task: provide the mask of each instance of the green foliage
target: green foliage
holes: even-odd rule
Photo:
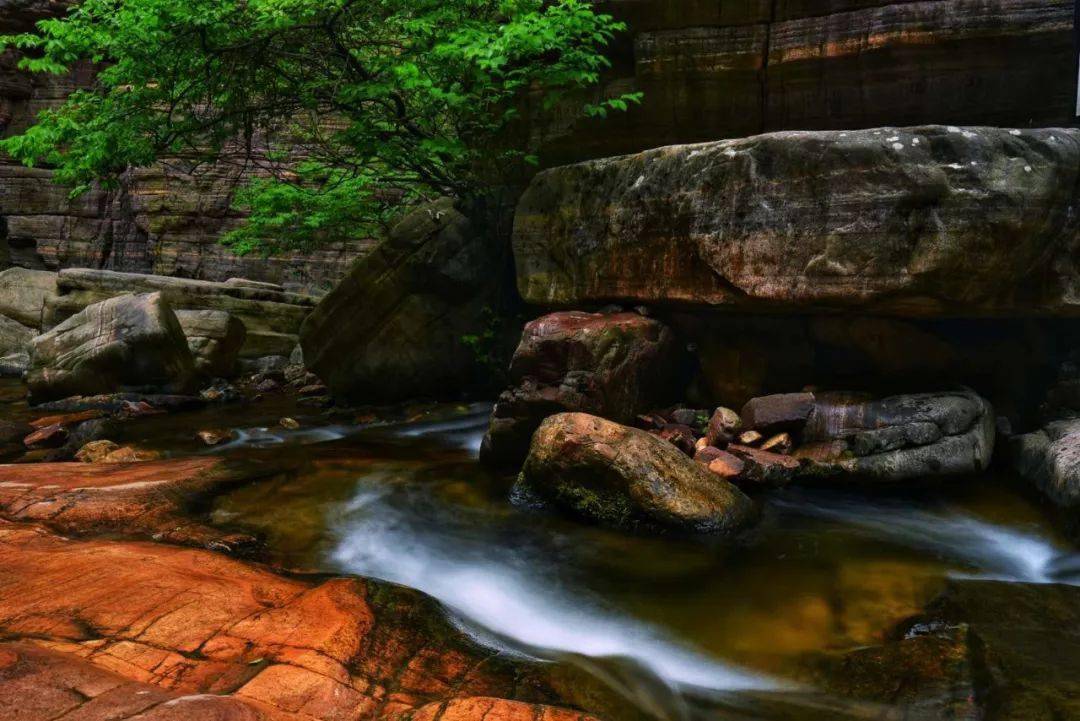
[[[124,171],[168,155],[195,167],[205,162],[228,160],[258,171],[259,178],[238,196],[253,218],[229,239],[240,252],[304,247],[326,240],[365,236],[404,201],[447,194],[468,197],[535,159],[520,127],[523,114],[533,122],[596,83],[607,63],[602,51],[622,25],[594,10],[589,0],[83,0],[64,18],[39,22],[37,32],[0,38],[0,43],[26,51],[22,67],[35,72],[66,73],[78,61],[102,64],[95,87],[74,93],[60,108],[45,111],[26,133],[0,141],[0,148],[25,164],[54,166],[57,180],[83,192],[95,182],[113,184]],[[641,99],[632,93],[587,106],[576,100],[580,111],[598,117]]]

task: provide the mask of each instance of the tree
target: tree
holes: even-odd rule
[[[521,130],[525,101],[530,100],[529,123],[561,103],[574,102],[579,111],[599,116],[640,99],[633,93],[591,105],[579,99],[581,90],[597,83],[608,62],[602,52],[622,25],[595,10],[589,0],[83,0],[64,17],[39,22],[36,32],[0,38],[0,44],[24,50],[23,69],[62,74],[81,61],[101,64],[94,87],[75,92],[57,109],[45,111],[26,132],[0,141],[0,148],[24,164],[53,166],[56,180],[84,193],[93,183],[115,184],[126,169],[173,157],[193,170],[210,161],[241,162],[257,169],[256,179],[238,193],[236,201],[250,211],[250,221],[225,239],[239,252],[303,248],[326,240],[365,237],[397,208],[419,199],[448,194],[468,200],[535,157]]]

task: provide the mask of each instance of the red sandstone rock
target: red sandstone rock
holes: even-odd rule
[[[207,527],[183,517],[188,505],[206,495],[265,472],[261,467],[237,466],[216,458],[204,457],[130,464],[141,457],[132,449],[120,449],[102,458],[102,464],[72,463],[49,463],[0,465],[0,517],[23,521],[41,521],[64,533],[83,534],[94,532],[121,533],[132,536],[150,536],[188,545],[221,544],[227,546],[249,545],[254,539],[240,534],[231,534]]]
[[[23,721],[45,721],[76,708],[83,718],[189,721],[289,721],[433,719],[587,721],[584,715],[537,704],[556,700],[538,668],[501,661],[496,652],[481,648],[440,620],[432,603],[405,589],[381,588],[360,580],[334,579],[317,584],[281,577],[261,568],[206,551],[135,542],[62,540],[37,526],[0,522],[0,634],[19,643],[0,644],[0,710],[17,703]]]
[[[103,411],[95,409],[85,411],[47,416],[31,421],[30,425],[36,429],[40,429],[54,425],[72,426],[85,421],[100,418],[106,414]]]
[[[49,447],[56,447],[62,445],[67,439],[69,434],[67,428],[60,424],[54,424],[42,427],[28,435],[24,438],[23,443],[27,448],[34,449]]]

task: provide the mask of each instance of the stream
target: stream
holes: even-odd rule
[[[423,407],[400,423],[328,421],[319,411],[270,404],[242,409],[221,408],[149,419],[132,427],[125,441],[179,455],[210,453],[267,459],[280,464],[281,474],[218,498],[210,513],[214,523],[256,530],[266,538],[271,562],[290,569],[371,577],[417,589],[441,601],[458,625],[484,643],[533,659],[571,661],[611,685],[648,717],[663,719],[717,718],[700,710],[723,705],[731,718],[829,718],[829,703],[809,686],[803,669],[814,656],[882,642],[887,630],[920,611],[950,576],[1036,583],[1080,583],[1080,561],[1037,504],[1006,478],[992,475],[962,483],[899,493],[787,489],[763,497],[762,523],[737,545],[698,538],[637,536],[586,526],[513,500],[512,480],[488,474],[475,461],[490,407],[482,404]],[[224,422],[234,427],[234,441],[209,449],[193,439],[193,429]],[[772,713],[762,697],[793,699],[807,713]],[[289,431],[268,420],[289,412],[297,416],[302,428]]]

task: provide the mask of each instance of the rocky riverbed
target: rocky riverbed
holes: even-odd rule
[[[476,461],[490,406],[431,404],[351,411],[304,406],[294,389],[259,394],[239,384],[243,401],[113,420],[113,441],[155,459],[129,463],[39,462],[36,450],[15,451],[0,469],[0,706],[11,718],[222,719],[450,718],[454,719],[791,718],[939,717],[946,712],[977,716],[991,703],[1020,712],[1074,713],[1075,682],[1067,670],[1080,603],[1080,563],[1036,494],[1009,472],[977,472],[943,488],[771,488],[752,491],[757,510],[745,534],[728,536],[622,531],[584,523],[531,502],[514,489],[513,477],[485,471]],[[21,382],[2,383],[4,417],[18,423],[36,419]],[[197,431],[216,428],[227,440],[210,446]],[[1038,649],[1045,642],[1060,648],[1053,661]],[[674,444],[640,431],[687,458]]]

